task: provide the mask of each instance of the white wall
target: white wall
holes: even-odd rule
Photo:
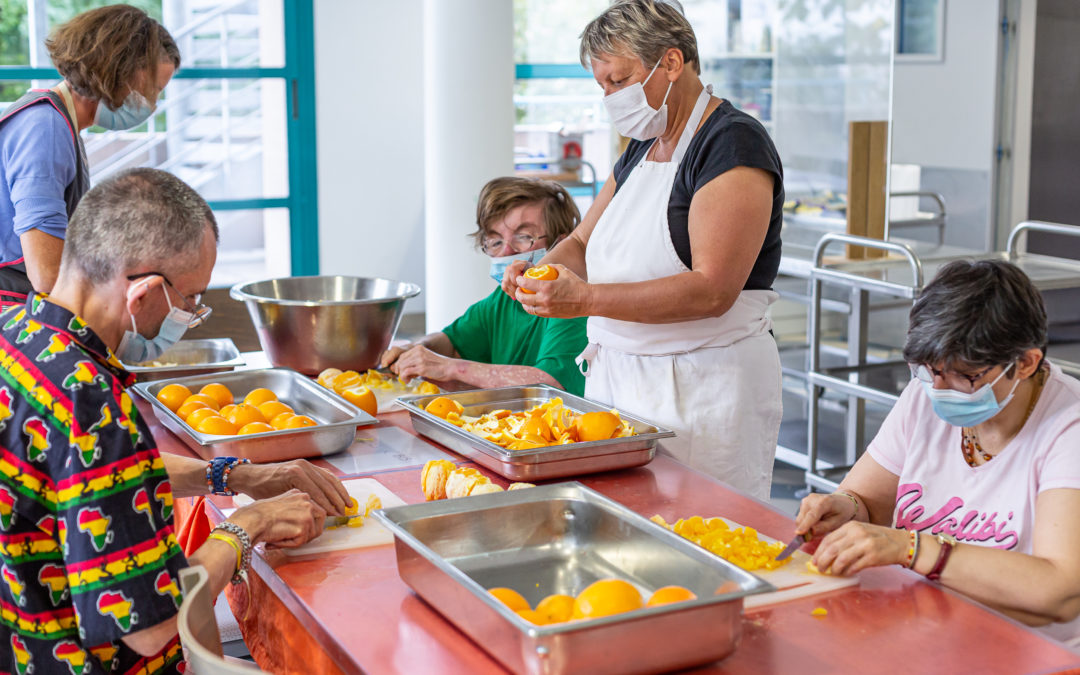
[[[957,169],[992,170],[994,141],[998,58],[998,36],[999,3],[993,0],[942,0],[946,2],[944,62],[929,63],[896,61],[894,72],[893,115],[893,162]]]
[[[314,5],[316,80],[320,273],[392,278],[424,285],[424,177],[422,0],[394,0],[390,2],[359,2],[355,0],[317,0]],[[407,304],[406,312],[422,312],[425,293]]]

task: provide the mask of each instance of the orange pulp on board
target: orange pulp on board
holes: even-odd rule
[[[531,610],[529,603],[517,592],[512,589],[503,587],[498,587],[489,589],[489,593],[516,612],[523,610]]]
[[[258,407],[257,406],[268,401],[277,400],[277,396],[270,390],[266,388],[256,388],[247,394],[242,403]]]
[[[639,609],[644,605],[639,591],[630,583],[619,579],[602,579],[588,586],[576,597],[573,608],[572,619],[591,619]]]
[[[438,417],[445,419],[449,413],[453,412],[460,415],[464,410],[460,403],[446,397],[437,397],[429,403],[425,409],[428,412]]]
[[[190,390],[182,384],[168,384],[160,390],[157,395],[157,399],[168,408],[175,413],[191,394]]]
[[[241,427],[237,432],[237,435],[244,435],[274,431],[274,429],[267,422],[251,422]]]
[[[201,388],[199,393],[209,396],[217,401],[220,406],[225,406],[234,403],[232,392],[224,385],[220,383],[210,383]]]
[[[237,431],[237,426],[231,422],[219,416],[210,416],[201,421],[196,428],[201,433],[216,435],[235,435]]]
[[[541,616],[544,624],[560,623],[568,621],[572,618],[575,598],[571,596],[563,594],[553,594],[546,597],[539,602],[534,611]]]
[[[341,393],[342,397],[352,404],[373,416],[377,415],[377,401],[374,392],[367,386],[361,385],[344,389]]]
[[[646,603],[647,607],[679,602],[696,599],[696,594],[683,587],[675,585],[661,587],[655,591]]]
[[[235,406],[230,412],[228,419],[239,428],[244,426],[253,422],[266,422],[266,419],[255,405],[244,403]]]
[[[537,267],[533,267],[527,270],[523,275],[527,278],[542,281],[548,281],[558,279],[558,274],[557,270],[549,265],[544,265]],[[534,294],[534,291],[521,288],[522,292],[528,294]]]

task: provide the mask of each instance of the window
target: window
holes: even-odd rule
[[[944,8],[945,0],[896,0],[896,51],[897,61],[941,61],[944,57]]]

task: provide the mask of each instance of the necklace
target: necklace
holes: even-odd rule
[[[989,462],[994,457],[983,448],[979,442],[975,428],[962,428],[961,448],[965,461],[972,467],[977,466],[976,453],[985,462]],[[1032,393],[1029,405],[1020,426],[1021,429],[1027,422],[1033,411],[1046,380],[1046,369],[1040,369],[1036,376],[1035,388]]]

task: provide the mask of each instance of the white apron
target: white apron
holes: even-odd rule
[[[773,291],[742,291],[733,306],[722,316],[676,323],[648,324],[590,316],[587,326],[589,345],[576,361],[587,362],[585,396],[673,429],[678,436],[663,443],[664,450],[685,463],[764,500],[768,500],[781,413],[781,375],[779,358],[767,309],[778,297]],[[711,86],[701,92],[670,162],[639,161],[596,224],[585,251],[589,283],[631,283],[689,272],[675,251],[668,224],[668,205],[677,170],[710,100]]]

